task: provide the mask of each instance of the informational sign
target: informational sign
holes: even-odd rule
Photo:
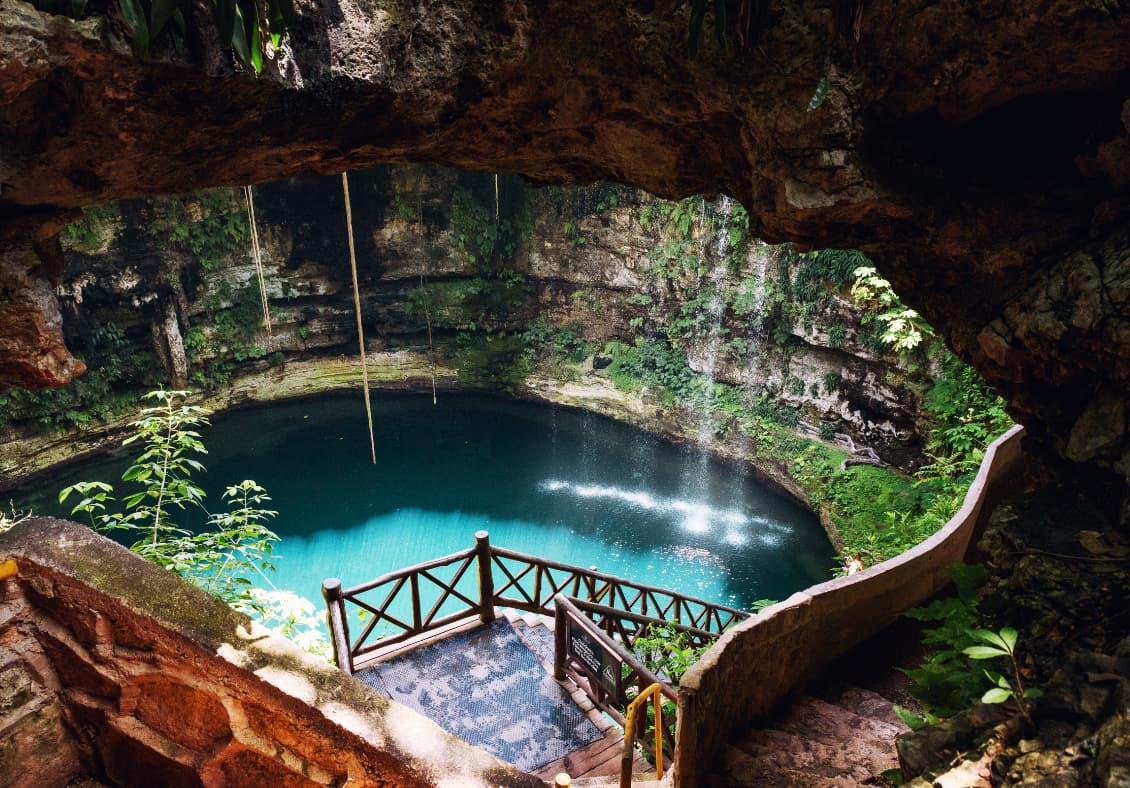
[[[602,687],[618,700],[622,698],[622,661],[574,620],[569,618],[569,650],[571,655],[597,677]]]

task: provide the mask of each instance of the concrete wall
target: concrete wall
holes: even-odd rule
[[[0,786],[65,786],[75,776],[88,775],[112,785],[211,786],[535,786],[543,783],[448,734],[412,710],[389,701],[325,662],[315,659],[176,577],[82,526],[64,521],[43,518],[24,522],[0,537]]]
[[[837,578],[796,594],[725,633],[683,678],[679,693],[678,747],[675,758],[676,785],[703,786],[718,750],[732,733],[771,712],[777,702],[827,663],[874,634],[909,609],[931,598],[950,583],[949,568],[966,555],[983,516],[991,511],[991,500],[1016,480],[1022,464],[1021,443],[1024,428],[1016,426],[991,445],[960,509],[945,527],[917,547],[853,576]]]

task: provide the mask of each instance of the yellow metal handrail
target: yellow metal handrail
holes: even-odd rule
[[[662,685],[658,682],[650,685],[628,704],[626,714],[624,736],[624,746],[621,765],[620,788],[631,788],[631,782],[637,709],[645,703],[649,697],[654,697],[655,709],[655,729],[656,743],[655,750],[657,779],[663,778],[662,722]]]

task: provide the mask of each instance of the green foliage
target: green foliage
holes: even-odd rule
[[[814,92],[807,105],[807,111],[811,112],[822,106],[826,99],[830,88],[829,77],[825,76],[820,79],[815,88]]]
[[[924,712],[921,716],[902,709],[899,714],[914,730],[966,709],[975,699],[987,704],[1014,702],[1019,715],[1030,722],[1030,702],[1043,695],[1039,688],[1026,688],[1016,652],[1018,632],[1008,626],[996,631],[980,628],[979,591],[988,574],[983,567],[958,564],[953,569],[956,592],[955,596],[935,600],[927,606],[913,609],[906,614],[909,618],[933,625],[923,630],[923,644],[930,649],[929,655],[919,667],[902,671],[911,679],[911,693],[923,706]],[[976,663],[987,660],[1006,660],[1011,670],[1011,677],[980,669]]]
[[[490,213],[468,190],[460,188],[453,193],[450,223],[453,245],[463,258],[473,263],[484,264],[492,258],[498,230],[490,219]]]
[[[982,567],[958,564],[952,570],[956,588],[956,595],[935,600],[928,605],[907,611],[907,617],[931,625],[923,630],[923,644],[930,649],[930,654],[919,667],[903,671],[911,681],[910,692],[920,703],[928,715],[924,721],[947,717],[964,709],[987,688],[984,673],[970,664],[964,649],[977,646],[977,639],[972,633],[977,626],[980,616],[978,590],[984,584],[987,574]]]
[[[421,319],[430,314],[434,326],[452,328],[462,331],[475,331],[506,322],[515,310],[523,304],[530,291],[530,285],[522,275],[512,271],[504,271],[496,275],[486,274],[469,279],[434,281],[413,289],[409,294],[406,306],[407,313]]]
[[[608,368],[610,378],[617,387],[625,391],[635,391],[644,386],[653,386],[661,389],[668,404],[677,401],[693,403],[702,401],[704,393],[704,381],[690,369],[685,353],[661,338],[643,339],[638,338],[633,346],[618,341],[609,343],[604,347],[604,354],[612,357],[612,363]]]
[[[237,190],[222,188],[199,192],[189,196],[165,198],[154,202],[157,213],[146,229],[148,234],[161,243],[171,245],[191,253],[207,271],[219,270],[227,260],[244,258],[249,248],[249,229],[247,212]]]
[[[227,510],[208,514],[203,528],[196,532],[182,518],[203,507],[205,494],[192,477],[205,469],[197,458],[207,453],[198,430],[209,424],[205,410],[185,403],[190,392],[161,390],[147,393],[143,399],[156,403],[144,409],[133,424],[134,432],[122,445],[140,444],[141,452],[121,477],[135,488],[121,499],[121,509],[113,512],[109,505],[117,503],[112,484],[98,481],[79,482],[60,491],[58,498],[61,504],[74,497],[72,513],[85,515],[94,529],[107,534],[124,533],[134,536],[133,551],[230,604],[270,623],[279,623],[292,635],[303,633],[298,643],[316,652],[326,652],[315,636],[311,619],[312,605],[295,607],[293,599],[253,588],[252,578],[259,577],[268,582],[266,573],[273,569],[273,547],[280,539],[267,525],[278,513],[264,506],[271,501],[265,490],[251,479],[226,487],[223,497]]]
[[[248,592],[246,600],[242,599],[233,604],[235,608],[255,618],[262,624],[289,639],[305,651],[328,660],[332,660],[332,649],[323,631],[323,617],[311,601],[288,590],[268,590],[252,587]]]
[[[853,250],[824,249],[797,255],[798,267],[793,279],[792,291],[797,300],[804,304],[818,304],[826,302],[829,294],[839,290],[852,282],[857,269],[870,265],[869,260],[860,252]]]
[[[410,205],[408,203],[402,195],[398,193],[393,196],[393,202],[396,214],[401,220],[408,222],[416,221],[418,218],[417,210]]]
[[[595,314],[601,314],[604,310],[604,304],[599,295],[592,290],[587,288],[573,292],[573,301]]]
[[[837,349],[843,348],[846,342],[846,328],[842,323],[837,323],[829,327],[828,332],[828,343],[831,348]]]
[[[89,371],[63,387],[38,391],[11,388],[0,391],[0,419],[12,423],[35,423],[54,429],[85,426],[95,419],[105,420],[126,409],[136,400],[132,387],[135,381],[145,381],[153,367],[151,353],[137,349],[115,323],[107,323],[81,338],[73,345],[76,355],[86,362]]]
[[[83,208],[81,218],[67,225],[63,231],[63,237],[71,244],[85,250],[94,250],[101,246],[113,224],[119,217],[118,207],[116,203],[105,204]]]
[[[1030,702],[1042,696],[1043,692],[1038,688],[1025,688],[1016,653],[1018,634],[1014,628],[1006,627],[996,632],[987,630],[974,630],[972,636],[986,645],[976,645],[965,648],[963,652],[968,658],[979,661],[991,659],[1006,658],[1012,669],[1011,678],[985,671],[986,677],[995,685],[985,692],[980,701],[987,704],[998,704],[1014,701],[1019,714],[1031,723]]]
[[[961,480],[976,472],[987,445],[1013,425],[1005,409],[1005,402],[980,377],[973,369],[954,356],[948,354],[942,365],[942,370],[925,400],[925,408],[935,421],[927,442],[927,452],[931,459],[931,464],[923,468],[921,475],[926,479],[934,478],[946,481]]]
[[[555,328],[543,319],[539,319],[522,333],[525,361],[530,368],[538,361],[547,361],[551,364],[572,363],[579,363],[597,350],[596,345],[584,339],[584,324],[579,321],[575,321],[559,329]]]
[[[471,385],[512,385],[520,382],[529,372],[525,344],[521,334],[504,332],[492,333],[476,333],[462,332],[455,338],[452,356],[461,382]]]
[[[241,63],[258,74],[263,69],[263,57],[280,46],[282,37],[295,18],[292,0],[211,0],[211,7],[221,45],[230,49]],[[188,0],[117,0],[124,21],[129,31],[134,52],[138,57],[148,57],[163,50],[182,51],[187,33],[186,19],[190,18],[192,5]]]
[[[587,238],[583,235],[577,222],[569,220],[563,223],[562,228],[562,232],[567,241],[574,247],[579,247],[587,244]]]
[[[677,687],[686,671],[696,662],[706,650],[707,646],[694,646],[689,635],[671,625],[650,624],[645,632],[632,643],[632,649],[652,672],[667,679],[672,685]]]
[[[899,352],[911,351],[920,345],[925,338],[933,336],[933,331],[921,318],[915,310],[907,308],[894,292],[889,282],[880,276],[873,266],[861,266],[854,271],[855,281],[850,291],[856,304],[869,310],[863,318],[863,324],[877,322],[882,328],[881,338],[884,344]]]
[[[702,288],[692,297],[683,302],[675,316],[669,319],[667,326],[671,336],[686,343],[713,337],[725,338],[729,333],[729,329],[723,324],[721,311],[724,307],[716,288],[712,283]]]

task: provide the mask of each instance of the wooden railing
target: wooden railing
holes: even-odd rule
[[[554,677],[559,680],[569,678],[582,689],[595,705],[623,726],[627,724],[625,709],[633,699],[654,683],[659,685],[663,696],[672,701],[677,701],[677,692],[668,677],[659,675],[646,665],[639,655],[631,650],[631,633],[640,629],[623,629],[621,619],[630,620],[635,624],[675,625],[559,595],[555,598],[555,644]],[[674,714],[670,714],[660,733],[670,752],[674,751],[676,719]],[[594,646],[583,651],[595,653],[595,661],[580,657],[574,641],[583,637]],[[637,732],[642,735],[646,726],[646,718],[639,718]]]
[[[619,639],[628,649],[653,624],[671,625],[688,634],[695,645],[706,645],[731,625],[747,618],[750,613],[603,573],[491,546],[486,531],[479,531],[471,549],[393,572],[345,590],[338,579],[329,579],[322,583],[336,663],[350,674],[402,642],[475,616],[485,623],[494,620],[496,606],[553,616],[559,596],[571,598],[591,621],[599,621],[601,630]],[[362,628],[355,640],[350,638],[350,607],[360,610]],[[398,612],[407,598],[409,614]],[[477,578],[477,588],[468,588],[471,578]]]
[[[631,779],[631,741],[636,734],[646,748],[647,714],[628,720],[625,713],[634,700],[649,690],[656,707],[655,719],[662,720],[655,737],[659,750],[651,753],[661,763],[664,748],[670,756],[675,752],[676,714],[659,712],[664,699],[674,702],[678,695],[669,678],[650,669],[632,647],[655,627],[669,627],[685,635],[689,646],[709,646],[726,628],[749,617],[751,613],[587,569],[491,546],[486,531],[479,531],[473,548],[397,571],[345,590],[337,578],[322,583],[335,659],[341,670],[352,674],[411,638],[476,617],[484,623],[494,620],[496,606],[554,616],[555,649],[554,676],[560,681],[569,676],[602,711],[624,726],[631,724],[635,727],[627,743],[622,781]],[[355,640],[350,641],[350,605],[363,615],[363,627]],[[408,615],[399,612],[398,602],[408,601]],[[477,590],[459,586],[477,579]],[[379,634],[379,626],[393,629],[390,634]]]

